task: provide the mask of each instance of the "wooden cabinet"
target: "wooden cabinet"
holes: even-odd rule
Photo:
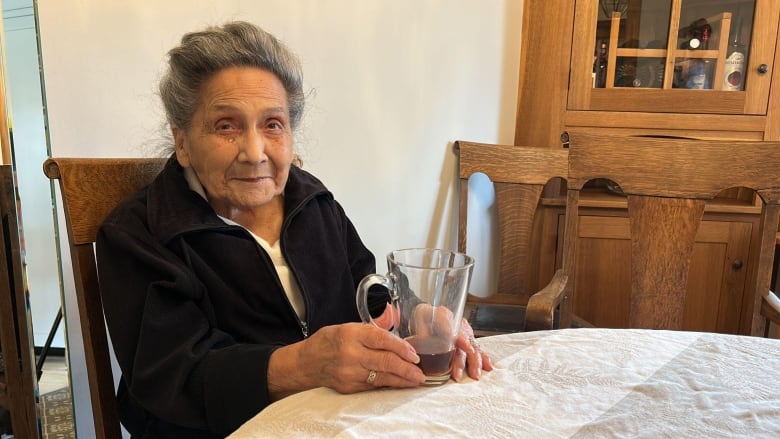
[[[653,134],[691,137],[754,140],[780,140],[780,126],[777,113],[780,108],[780,97],[770,91],[780,86],[780,76],[774,67],[774,59],[780,56],[778,41],[778,25],[780,21],[780,2],[773,0],[623,0],[618,2],[599,0],[564,1],[546,0],[526,0],[515,144],[541,144],[556,148],[566,141],[566,133],[577,130],[608,130],[617,135]],[[724,90],[723,79],[729,40],[736,38],[746,55],[741,91]],[[678,77],[688,63],[702,61],[709,66],[709,90],[686,89]],[[694,16],[711,21],[707,49],[681,49]],[[604,88],[594,87],[594,63],[602,41],[607,42],[612,79]],[[638,70],[654,66],[653,81],[626,81],[619,87],[614,81],[623,66],[638,78]],[[615,18],[603,5],[622,5]],[[551,29],[572,29],[571,33],[561,32],[551,33]]]

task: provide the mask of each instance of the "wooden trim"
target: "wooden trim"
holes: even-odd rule
[[[622,210],[627,209],[627,200],[625,196],[612,193],[604,189],[594,188],[587,188],[581,191],[579,206],[583,208],[615,209]],[[761,212],[761,206],[754,203],[750,203],[731,198],[717,198],[709,200],[705,206],[705,213],[714,214],[718,213],[729,214],[738,214],[759,215]],[[564,197],[551,197],[542,199],[542,205],[549,206],[565,206],[566,201]]]
[[[0,148],[1,164],[12,164],[12,152],[10,142],[10,134],[8,122],[7,103],[7,96],[5,84],[5,70],[3,61],[0,59]]]
[[[701,130],[714,131],[718,129],[726,131],[746,131],[763,132],[769,119],[765,116],[748,116],[697,114],[687,114],[683,116],[679,114],[639,112],[628,112],[624,113],[609,111],[567,111],[564,117],[564,123],[568,126],[605,127],[605,121],[608,128],[633,128],[656,129],[673,126],[675,130]]]
[[[518,95],[517,117],[514,143],[518,145],[533,145],[553,148],[561,146],[560,136],[564,129],[563,116],[568,98],[569,58],[571,52],[572,32],[574,13],[571,0],[525,0],[524,7]]]
[[[770,88],[776,92],[770,94],[767,103],[767,120],[764,135],[764,140],[771,141],[776,141],[780,140],[780,123],[770,123],[770,121],[776,121],[780,120],[780,93],[777,91],[780,90],[780,74],[773,74],[772,77]],[[774,60],[780,60],[780,36],[779,34],[775,41],[775,49]],[[774,3],[780,3],[780,2],[771,2]]]
[[[759,228],[758,259],[751,267],[751,277],[755,276],[754,290],[746,292],[753,298],[751,335],[758,336],[764,336],[768,317],[773,316],[762,315],[763,300],[772,287],[771,282],[774,252],[777,236],[777,226],[780,215],[780,204],[767,204],[764,209]]]
[[[576,50],[573,44],[573,36],[560,31],[556,37],[569,39],[569,48],[567,52],[553,55],[572,61],[566,67],[566,71],[571,73],[570,84],[568,78],[564,86],[569,91],[568,101],[563,101],[561,105],[565,108],[569,108],[577,110],[584,110],[590,108],[590,99],[593,88],[591,77],[588,73],[588,68],[592,72],[594,46],[589,50]],[[598,15],[598,2],[594,1],[586,2],[577,2],[576,6],[571,2],[566,2],[567,6],[559,6],[564,10],[575,10],[572,27],[579,33],[577,38],[583,41],[596,42],[596,28],[591,24],[596,22]],[[543,48],[536,52],[537,56],[548,52]],[[549,29],[543,31],[549,36]],[[553,11],[553,13],[560,13],[560,11]],[[573,70],[574,66],[580,70]]]
[[[780,142],[742,142],[641,138],[616,138],[579,134],[571,137],[568,183],[570,187],[580,188],[587,182],[596,178],[605,178],[619,183],[621,188],[626,194],[667,196],[705,199],[710,200],[725,189],[736,187],[754,188],[760,190],[773,187],[776,182],[777,169],[771,160],[762,160],[763,157],[774,157],[780,149]],[[666,188],[666,182],[675,182],[674,189]],[[699,166],[703,160],[708,160],[708,167]],[[684,150],[686,154],[673,154],[678,150]],[[750,166],[749,174],[743,171]],[[735,148],[739,149],[739,154],[735,154]]]
[[[0,213],[2,217],[2,226],[0,232],[0,259],[3,265],[0,269],[0,283],[3,287],[0,296],[0,342],[2,348],[5,371],[0,387],[0,399],[9,411],[14,435],[21,438],[38,438],[38,420],[35,400],[36,388],[36,376],[32,342],[28,316],[26,287],[23,274],[24,270],[20,237],[18,230],[18,214],[13,173],[10,164],[0,166]]]
[[[750,114],[767,114],[770,91],[770,87],[774,81],[774,59],[763,59],[753,56],[749,56],[745,68],[744,74],[746,89],[749,88],[751,97],[746,103],[743,113]],[[772,53],[768,49],[778,44],[778,28],[780,17],[780,3],[776,0],[758,0],[755,4],[755,10],[752,34],[750,44],[750,53]],[[758,72],[760,64],[767,64],[769,71],[763,75]],[[755,29],[761,29],[763,32],[755,32]],[[730,93],[747,94],[737,92]],[[778,90],[774,89],[776,95]]]

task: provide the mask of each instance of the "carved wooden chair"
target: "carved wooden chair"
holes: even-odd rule
[[[121,200],[150,183],[163,167],[167,159],[161,158],[128,159],[62,158],[50,158],[43,164],[45,176],[59,181],[65,216],[86,360],[89,387],[96,437],[102,439],[121,438],[121,430],[116,403],[115,391],[107,335],[98,283],[94,246],[97,230],[104,219]]]
[[[536,212],[545,187],[549,183],[560,186],[559,178],[567,178],[567,151],[563,149],[475,143],[457,140],[455,149],[459,157],[459,174],[460,182],[458,244],[459,251],[466,252],[469,188],[469,178],[476,173],[484,173],[494,184],[498,231],[498,243],[497,291],[486,298],[469,295],[466,316],[478,336],[527,330],[552,329],[557,322],[558,308],[566,306],[567,277],[563,268],[553,272],[554,260],[542,265],[551,267],[546,275],[538,262],[538,241],[532,238],[540,235],[543,222]],[[568,326],[568,316],[564,315],[564,325]],[[554,254],[554,249],[546,253]]]
[[[581,190],[586,183],[594,179],[608,179],[618,184],[621,191],[626,194],[630,229],[631,287],[625,298],[613,304],[628,315],[627,326],[633,328],[674,329],[692,329],[687,321],[702,310],[692,309],[691,300],[686,304],[688,279],[694,247],[707,201],[712,200],[726,188],[752,188],[761,200],[753,202],[761,207],[757,244],[749,257],[748,288],[744,302],[733,304],[741,307],[751,334],[766,336],[768,317],[778,322],[778,300],[770,290],[775,243],[780,205],[780,142],[724,141],[637,137],[612,137],[573,132],[570,139],[566,231],[564,261],[574,265],[578,248],[585,240],[578,229],[582,219],[578,214]],[[593,300],[574,289],[573,308],[586,319],[589,313],[579,311]],[[570,275],[574,286],[585,269],[578,264]],[[712,304],[717,313],[718,306],[729,306],[729,304]]]

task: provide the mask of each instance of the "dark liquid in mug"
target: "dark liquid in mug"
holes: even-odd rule
[[[406,339],[414,348],[420,359],[419,366],[425,375],[432,376],[443,375],[449,372],[452,359],[454,352],[454,346],[447,340],[437,336],[413,336]]]

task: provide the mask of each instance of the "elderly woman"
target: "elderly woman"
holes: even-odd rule
[[[249,23],[235,22],[183,36],[180,46],[169,51],[169,68],[159,87],[174,140],[175,152],[153,184],[125,201],[104,221],[97,240],[98,267],[107,323],[122,374],[118,395],[121,421],[134,437],[173,437],[192,438],[224,436],[272,402],[294,393],[324,385],[345,394],[381,387],[415,387],[426,379],[416,363],[420,360],[411,345],[387,331],[360,322],[355,303],[356,284],[376,269],[374,255],[366,249],[343,209],[318,179],[294,165],[293,133],[303,117],[304,101],[300,63],[276,38]],[[472,332],[466,323],[460,336],[452,374],[457,381],[465,372],[474,379],[492,367],[489,359],[467,341]],[[386,304],[377,300],[378,315]]]

